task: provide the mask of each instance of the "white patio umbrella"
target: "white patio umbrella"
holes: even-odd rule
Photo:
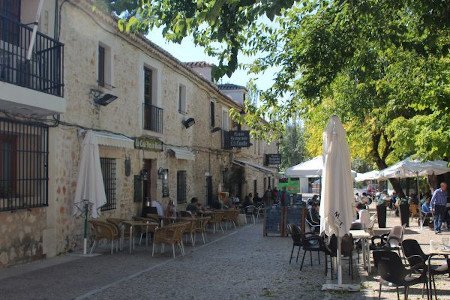
[[[337,116],[332,116],[324,132],[323,141],[323,151],[324,165],[322,177],[322,183],[320,213],[321,219],[320,228],[320,232],[330,236],[334,234],[338,237],[338,253],[337,257],[338,261],[338,285],[342,285],[341,248],[341,239],[345,234],[349,232],[353,217],[352,203],[353,197],[353,188],[349,147],[347,141],[345,129]]]
[[[91,213],[93,218],[97,218],[99,215],[99,208],[107,203],[106,198],[101,169],[98,144],[95,134],[91,131],[87,131],[84,139],[82,143],[81,157],[79,166],[79,170],[77,183],[74,201],[74,205],[79,209],[74,209],[75,215],[80,215],[82,211],[78,208],[83,208],[85,214],[84,237],[84,249],[83,253],[87,254],[87,221],[89,204],[91,204]]]

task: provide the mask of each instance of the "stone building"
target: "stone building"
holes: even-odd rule
[[[211,80],[210,65],[206,63],[183,63],[142,36],[123,33],[117,29],[117,20],[98,9],[94,10],[89,0],[43,1],[37,37],[30,60],[26,55],[32,31],[26,24],[32,23],[39,1],[16,0],[9,6],[0,7],[0,18],[12,24],[1,34],[0,91],[0,142],[0,267],[56,255],[72,250],[79,245],[83,231],[83,218],[75,216],[74,197],[77,184],[81,147],[86,130],[92,130],[97,138],[107,203],[101,210],[101,218],[114,217],[129,219],[146,211],[147,201],[156,199],[164,205],[171,199],[177,204],[177,209],[182,210],[188,200],[196,195],[206,206],[216,200],[219,190],[243,196],[250,192],[260,192],[275,184],[276,168],[263,167],[264,154],[277,153],[276,144],[268,145],[262,141],[252,141],[252,147],[226,149],[224,136],[237,128],[228,115],[231,109],[241,110],[243,106],[224,93]]]

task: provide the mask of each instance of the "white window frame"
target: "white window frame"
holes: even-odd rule
[[[231,130],[230,129],[230,123],[229,110],[226,108],[222,108],[222,115],[221,120],[222,118],[222,125],[221,123],[222,130],[227,131]]]
[[[97,75],[96,79],[98,83],[99,77],[99,73],[98,69],[99,65],[99,48],[100,46],[104,48],[105,49],[104,76],[104,86],[101,87],[111,90],[113,87],[113,79],[114,81],[113,72],[113,58],[112,60],[113,55],[112,50],[110,46],[100,41],[99,42],[97,46],[97,70],[96,68]]]

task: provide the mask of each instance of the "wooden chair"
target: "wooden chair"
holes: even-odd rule
[[[183,232],[187,224],[185,223],[173,223],[175,224],[170,224],[163,227],[159,227],[155,229],[152,251],[152,256],[154,256],[155,248],[155,244],[161,244],[161,253],[164,253],[164,244],[172,245],[173,256],[175,259],[175,245],[179,245],[178,246],[182,255],[185,255],[182,239]]]
[[[90,253],[92,254],[99,241],[105,239],[111,242],[111,255],[114,251],[114,241],[118,241],[120,237],[116,226],[110,223],[104,221],[94,220],[89,220],[91,227],[91,236],[94,241],[91,247]],[[119,242],[117,242],[116,247],[116,251],[118,251],[118,246]]]

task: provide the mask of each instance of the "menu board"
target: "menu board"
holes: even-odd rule
[[[250,147],[250,136],[249,131],[229,131],[228,134],[229,143],[229,147],[234,147],[239,148],[246,147]]]
[[[264,236],[273,235],[281,236],[283,235],[285,230],[284,231],[283,222],[284,224],[283,215],[283,208],[280,206],[272,206],[265,208],[264,231]]]
[[[285,219],[286,221],[286,225],[290,224],[294,224],[299,226],[300,228],[304,228],[306,212],[305,208],[298,206],[295,205],[293,206],[286,207],[286,215]]]

